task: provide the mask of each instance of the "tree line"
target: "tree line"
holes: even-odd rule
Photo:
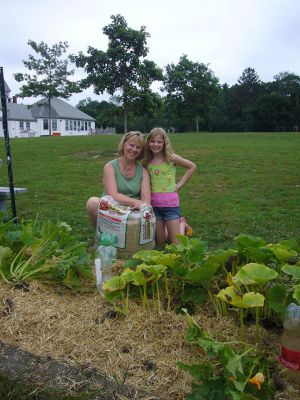
[[[67,42],[60,42],[51,47],[43,42],[39,44],[29,39],[28,43],[41,58],[30,55],[24,65],[30,70],[34,70],[34,74],[15,74],[15,79],[26,84],[21,87],[19,96],[24,97],[41,95],[47,98],[50,110],[51,98],[56,97],[68,98],[73,93],[79,92],[92,86],[95,94],[101,95],[105,93],[111,96],[109,101],[99,101],[88,98],[80,101],[77,107],[95,118],[97,127],[115,126],[119,133],[137,129],[146,132],[154,126],[162,126],[171,131],[183,132],[190,131],[284,131],[299,130],[300,124],[300,76],[290,72],[279,72],[271,82],[262,82],[254,68],[248,67],[243,71],[236,84],[230,86],[226,84],[221,85],[215,74],[207,64],[190,61],[186,55],[182,55],[177,64],[171,63],[162,69],[146,58],[148,54],[147,39],[150,36],[143,25],[139,30],[131,29],[122,15],[111,15],[112,22],[103,28],[103,33],[108,36],[108,46],[106,52],[89,46],[86,53],[66,55],[68,46]],[[78,82],[70,81],[70,77],[75,71],[69,69],[70,62],[83,69],[86,75]],[[160,93],[155,92],[152,88],[154,82],[160,82]]]

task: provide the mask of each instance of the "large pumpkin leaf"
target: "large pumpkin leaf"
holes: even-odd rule
[[[159,255],[155,255],[151,258],[151,262],[152,260],[154,264],[161,264],[167,266],[172,266],[174,263],[179,257],[180,256],[175,254],[169,253],[159,253]]]
[[[288,264],[284,264],[282,267],[282,271],[287,274],[292,276],[295,279],[300,279],[300,266],[292,265]]]
[[[134,279],[135,272],[129,268],[127,268],[122,272],[121,276],[122,280],[126,283],[132,282]]]
[[[262,264],[253,263],[249,263],[242,267],[233,278],[233,282],[248,285],[252,284],[263,285],[270,281],[270,280],[275,279],[278,275],[278,273],[272,269]]]
[[[157,256],[161,254],[159,251],[155,250],[142,250],[137,252],[133,255],[134,260],[135,259],[139,259],[145,262],[150,261],[151,261],[152,257]]]
[[[246,248],[245,248],[243,253],[248,259],[250,261],[258,263],[267,263],[275,260],[274,254],[272,250],[266,247],[248,247]]]
[[[206,284],[216,273],[221,267],[222,266],[218,263],[211,262],[210,260],[207,260],[204,265],[202,265],[189,271],[184,278],[186,280],[203,284]]]
[[[206,264],[206,261],[213,262],[214,264],[218,264],[221,266],[225,265],[226,261],[231,257],[238,254],[237,250],[231,249],[223,250],[225,249],[220,249],[216,251],[207,255],[205,262]]]
[[[126,285],[125,284],[124,280],[120,277],[122,276],[115,276],[113,277],[104,283],[102,287],[104,291],[111,292],[119,290],[124,289]]]
[[[237,244],[237,245],[243,247],[241,248],[254,247],[261,247],[265,245],[267,243],[262,238],[250,235],[243,234],[239,234],[238,236],[234,238],[234,240]]]
[[[165,271],[166,271],[167,267],[163,265],[159,265],[160,264],[156,265],[147,265],[143,267],[143,271],[144,270],[148,272],[154,276],[157,277],[161,276]]]
[[[286,288],[282,285],[278,284],[276,284],[268,290],[267,296],[268,306],[273,310],[278,313],[282,313],[284,312],[287,305],[287,297],[288,293]]]
[[[244,308],[263,307],[264,303],[264,296],[259,293],[250,292],[243,295],[238,292],[233,286],[230,286],[226,288],[221,290],[217,296],[218,297],[222,300],[236,307],[240,308]]]
[[[142,286],[146,284],[147,282],[147,281],[142,271],[137,271],[139,270],[135,271],[133,283],[134,283],[134,285],[138,286]]]
[[[280,263],[285,262],[292,258],[293,257],[297,256],[297,251],[289,249],[282,245],[278,244],[270,244],[266,246],[269,248],[273,251],[273,252],[275,256]]]
[[[279,242],[279,246],[280,244],[283,248],[284,247],[289,250],[293,250],[297,252],[298,253],[300,253],[300,247],[297,241],[292,239],[288,240],[283,240]]]

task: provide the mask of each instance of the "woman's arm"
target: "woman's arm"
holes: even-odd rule
[[[196,165],[192,162],[179,156],[175,154],[173,154],[172,157],[172,162],[176,163],[175,164],[180,166],[186,169],[186,171],[184,175],[182,177],[177,184],[176,189],[176,191],[179,191],[196,170]]]
[[[124,204],[132,207],[137,208],[141,205],[142,201],[140,200],[135,199],[123,194],[118,192],[118,189],[114,169],[111,163],[107,163],[104,167],[103,172],[103,183],[104,189],[106,194],[111,196],[112,197],[117,201],[122,204]]]
[[[146,205],[151,205],[151,194],[150,183],[150,179],[148,171],[144,168],[143,169],[143,176],[141,184],[141,200],[142,202],[148,204]]]

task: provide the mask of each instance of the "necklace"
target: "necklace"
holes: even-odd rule
[[[128,167],[125,164],[123,160],[122,159],[122,163],[121,164],[123,168],[124,172],[124,176],[127,178],[129,178],[131,174],[132,170],[134,166],[135,165],[132,165]]]

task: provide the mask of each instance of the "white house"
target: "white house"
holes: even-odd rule
[[[49,134],[49,115],[48,102],[46,98],[38,101],[29,106],[21,104],[17,104],[17,97],[10,98],[10,90],[5,82],[5,89],[7,100],[8,133],[11,138],[24,137],[36,137]],[[95,119],[64,101],[58,98],[51,98],[51,130],[53,135],[60,136],[88,135],[95,130]],[[0,137],[4,137],[2,123],[2,107],[0,113]]]

